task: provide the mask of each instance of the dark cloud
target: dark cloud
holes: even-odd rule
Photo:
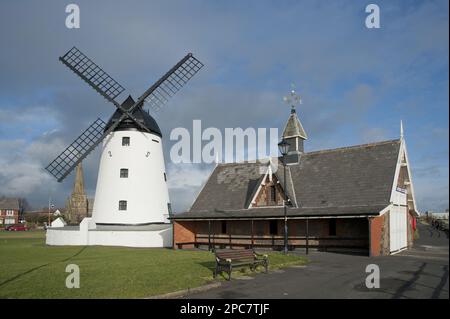
[[[72,176],[61,184],[52,183],[41,169],[97,117],[107,120],[115,108],[59,62],[57,58],[74,45],[78,47],[128,89],[127,93],[138,96],[185,54],[191,50],[205,64],[205,68],[159,112],[154,115],[163,130],[165,154],[169,176],[172,171],[192,182],[171,184],[171,194],[177,211],[185,209],[211,168],[208,164],[182,168],[170,165],[169,151],[174,142],[169,140],[170,130],[176,127],[192,128],[192,119],[201,119],[203,127],[216,127],[223,131],[224,127],[278,127],[281,131],[290,109],[281,101],[291,82],[296,82],[298,89],[303,95],[303,103],[297,110],[310,137],[305,147],[309,150],[335,147],[397,137],[400,117],[405,120],[412,164],[422,163],[421,157],[430,150],[430,139],[448,143],[448,122],[426,114],[431,108],[436,114],[448,112],[448,70],[448,50],[448,2],[440,1],[406,5],[399,1],[380,1],[382,12],[382,29],[368,31],[363,24],[365,3],[350,1],[332,2],[304,1],[283,3],[186,1],[77,1],[81,10],[81,30],[70,30],[64,27],[66,3],[58,1],[2,2],[0,13],[0,37],[3,42],[0,59],[0,120],[10,122],[0,125],[2,152],[0,158],[3,168],[0,175],[0,193],[23,192],[35,206],[46,203],[49,191],[62,205],[70,192]],[[84,163],[87,189],[90,195],[94,195],[99,153],[98,148]],[[417,196],[424,207],[434,205],[434,196]],[[439,180],[439,184],[448,188],[448,177]],[[441,202],[448,202],[448,195],[441,195]],[[426,108],[422,106],[436,96]],[[435,165],[449,166],[442,161]]]

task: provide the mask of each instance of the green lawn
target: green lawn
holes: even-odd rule
[[[45,233],[41,231],[19,232],[10,232],[0,231],[0,298],[143,298],[183,289],[196,287],[212,281],[212,270],[214,266],[214,255],[206,251],[199,251],[114,247],[88,246],[90,247],[74,246],[57,247],[45,245]],[[270,265],[271,269],[293,264],[307,263],[305,258],[273,252],[269,254]],[[67,264],[77,264],[80,268],[80,289],[68,289],[65,285],[66,277],[70,274],[65,272]]]

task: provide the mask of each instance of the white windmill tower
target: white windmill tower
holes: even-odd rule
[[[62,62],[104,97],[118,108],[106,124],[102,119],[95,120],[79,137],[45,168],[60,182],[99,144],[103,141],[92,219],[96,225],[143,225],[164,223],[171,212],[162,147],[162,135],[158,125],[151,115],[142,108],[145,101],[153,110],[157,110],[202,68],[203,64],[189,53],[135,101],[130,95],[121,105],[115,100],[125,89],[79,50],[75,46],[59,59]]]

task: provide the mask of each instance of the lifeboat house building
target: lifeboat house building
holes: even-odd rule
[[[289,143],[289,152],[283,158],[279,158],[277,167],[266,163],[267,170],[261,169],[262,163],[258,162],[226,163],[217,165],[206,182],[189,211],[171,216],[174,225],[173,244],[175,249],[198,247],[219,248],[238,248],[242,247],[282,249],[284,245],[284,200],[287,204],[288,245],[289,249],[347,250],[360,252],[371,256],[388,255],[405,249],[412,244],[418,213],[415,203],[414,193],[403,130],[399,139],[355,146],[304,153],[303,143],[307,136],[293,108],[283,133],[283,139]]]

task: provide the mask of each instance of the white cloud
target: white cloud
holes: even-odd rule
[[[198,164],[168,164],[167,171],[168,181],[168,185],[170,189],[176,189],[197,188],[203,185],[213,168],[210,164],[208,167],[203,167]]]
[[[198,194],[214,168],[213,165],[203,166],[199,164],[167,164],[167,170],[169,193],[173,209],[176,213],[185,211],[189,209],[195,198]]]
[[[60,17],[65,5],[28,3],[25,11],[16,3],[5,3],[0,18],[0,35],[9,44],[0,51],[0,99],[0,133],[13,135],[8,141],[0,139],[0,193],[13,190],[27,192],[39,203],[45,201],[48,175],[41,175],[42,169],[98,116],[108,118],[114,109],[95,92],[57,61],[57,56],[76,43],[92,59],[134,93],[141,93],[189,49],[205,64],[205,68],[172,100],[173,104],[156,115],[165,135],[164,144],[166,159],[170,145],[167,132],[174,127],[191,127],[193,119],[201,119],[206,127],[276,127],[282,129],[289,111],[281,99],[291,81],[296,82],[300,93],[305,95],[298,112],[309,137],[305,149],[320,149],[382,139],[391,136],[383,127],[368,128],[365,116],[376,99],[381,101],[391,93],[397,110],[425,109],[424,93],[442,86],[432,78],[448,64],[448,12],[440,2],[427,2],[411,5],[398,2],[383,2],[382,7],[385,24],[376,32],[365,30],[363,6],[348,2],[330,2],[266,3],[259,6],[244,5],[238,7],[231,3],[168,1],[137,2],[133,6],[117,2],[106,3],[80,0],[80,6],[86,15],[75,38],[69,36]],[[191,202],[209,172],[206,168],[168,166],[172,200],[182,210]],[[98,155],[97,150],[83,162],[88,191],[93,195],[97,175]],[[62,203],[70,190],[72,180],[70,176],[64,183],[54,185],[56,195]],[[2,103],[19,97],[24,100],[45,102],[24,108],[20,103]],[[430,132],[448,145],[448,127]],[[448,71],[443,81],[442,92],[448,87]],[[426,133],[429,129],[417,126],[410,129]],[[423,148],[416,147],[411,155],[424,153]],[[346,129],[354,133],[351,138],[340,133]],[[429,144],[431,138],[425,134],[423,144]],[[16,13],[23,18],[18,22]],[[448,148],[443,157],[448,158]]]

